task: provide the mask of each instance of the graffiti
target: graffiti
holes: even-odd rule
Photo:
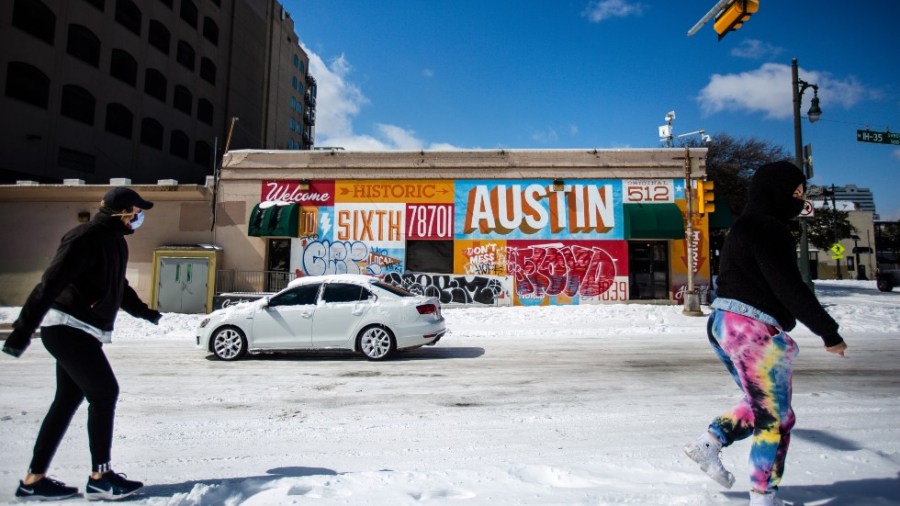
[[[505,274],[507,258],[506,247],[495,244],[487,244],[478,246],[466,248],[463,253],[467,260],[464,266],[464,273],[472,275],[501,275]]]
[[[515,278],[518,296],[555,296],[560,295],[590,297],[601,296],[613,287],[616,282],[617,271],[614,258],[603,248],[556,243],[551,244],[509,248],[509,265]]]
[[[504,277],[468,276],[462,276],[443,274],[415,273],[391,273],[382,278],[384,282],[403,288],[415,294],[437,297],[444,304],[469,304],[498,305],[511,303],[508,293],[510,289],[504,286]]]
[[[699,295],[700,301],[704,302],[708,301],[709,293],[710,288],[708,284],[696,284],[694,287]],[[682,284],[675,293],[675,300],[682,304],[684,300],[684,296],[687,291],[687,284]]]
[[[364,266],[368,259],[369,251],[367,246],[362,241],[344,242],[332,242],[326,240],[310,242],[303,251],[302,270],[309,275],[318,275],[344,273],[361,274],[361,261]]]
[[[371,248],[361,241],[334,241],[322,240],[309,242],[303,252],[301,269],[305,275],[345,274],[366,274],[378,276],[391,272],[401,272],[403,268],[402,261],[390,254],[389,250],[382,248]]]

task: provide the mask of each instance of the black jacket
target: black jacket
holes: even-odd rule
[[[742,215],[737,219],[726,238],[721,255],[720,272],[717,281],[717,296],[741,301],[766,313],[776,319],[785,331],[793,329],[798,319],[823,339],[827,347],[839,344],[843,341],[838,332],[838,325],[823,308],[811,290],[802,280],[797,263],[796,245],[788,227],[788,221],[797,216],[802,209],[802,201],[792,197],[793,190],[806,179],[793,164],[781,162],[763,166],[756,173],[751,183],[748,205]]]
[[[111,216],[107,210],[101,209],[90,222],[77,226],[64,235],[55,256],[44,273],[41,281],[31,292],[14,324],[8,343],[32,334],[51,307],[59,310],[104,331],[111,331],[118,311],[120,307],[133,316],[157,323],[160,314],[146,305],[129,285],[125,277],[128,255],[128,249],[124,236],[133,232],[119,217]]]

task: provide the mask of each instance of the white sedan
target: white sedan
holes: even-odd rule
[[[197,331],[197,346],[223,360],[236,360],[248,353],[279,351],[330,349],[346,349],[359,352],[372,361],[386,359],[397,350],[435,344],[447,330],[439,301],[436,297],[419,296],[369,276],[344,274],[340,275],[302,277],[291,282],[286,289],[272,296],[215,311],[202,321]]]

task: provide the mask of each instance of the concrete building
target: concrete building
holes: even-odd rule
[[[239,117],[230,148],[311,149],[314,139],[316,84],[309,72],[308,57],[299,45],[292,18],[276,0],[11,0],[0,3],[0,100],[0,182],[11,183],[22,179],[56,184],[68,179],[104,185],[114,178],[127,178],[136,183],[154,183],[160,179],[203,184],[224,149],[232,117]]]
[[[212,270],[215,278],[200,289],[228,292],[276,291],[296,276],[355,271],[378,276],[409,289],[439,295],[444,303],[499,305],[591,304],[634,300],[681,302],[690,276],[703,301],[710,283],[708,217],[688,211],[694,192],[684,183],[704,176],[706,148],[694,148],[687,159],[683,149],[579,150],[492,150],[431,152],[269,151],[241,150],[226,154],[216,196],[215,224],[211,222],[212,185],[137,185],[143,197],[156,202],[140,231],[127,239],[132,256],[127,276],[143,298],[157,305],[164,287],[179,284],[166,277],[166,255],[176,248],[200,257],[193,271]],[[62,233],[93,213],[108,185],[0,185],[0,237],[8,247],[0,249],[0,305],[20,305],[51,259]],[[215,258],[204,253],[210,247],[216,246]],[[184,262],[185,253],[170,254]]]

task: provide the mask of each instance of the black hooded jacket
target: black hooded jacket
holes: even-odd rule
[[[793,329],[798,319],[823,340],[826,346],[835,346],[843,341],[838,332],[838,325],[823,308],[813,293],[803,281],[797,265],[796,246],[788,227],[788,221],[798,216],[804,203],[792,195],[797,186],[806,182],[803,174],[790,162],[777,162],[760,167],[752,179],[747,207],[734,224],[726,238],[721,255],[719,275],[717,279],[717,296],[738,300],[764,312],[776,319],[785,331]]]
[[[120,307],[133,316],[151,321],[157,321],[160,313],[149,308],[128,284],[125,275],[128,258],[128,249],[124,236],[134,232],[119,217],[111,216],[109,210],[102,208],[90,222],[77,226],[64,235],[55,256],[38,284],[30,294],[13,326],[14,332],[30,336],[40,324],[49,309],[54,308],[104,331],[111,331],[118,311]]]

